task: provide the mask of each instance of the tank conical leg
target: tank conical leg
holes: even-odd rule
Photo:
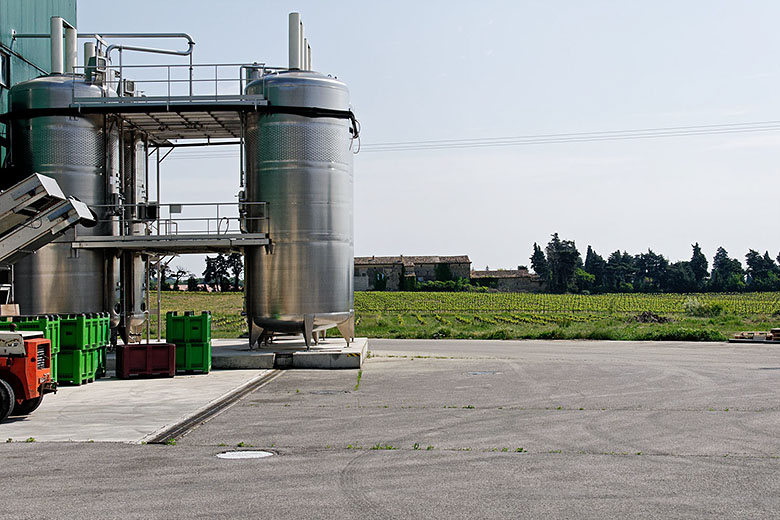
[[[355,332],[354,312],[348,319],[341,323],[337,325],[337,327],[342,336],[346,340],[347,346],[354,340]]]
[[[306,344],[307,350],[310,349],[311,344],[313,336],[314,320],[314,315],[310,314],[306,314],[304,317],[304,339]]]
[[[249,349],[253,351],[258,343],[258,341],[262,336],[264,332],[264,329],[255,324],[253,319],[250,317],[248,318],[249,332]]]

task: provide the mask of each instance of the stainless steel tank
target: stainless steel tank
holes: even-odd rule
[[[271,248],[253,247],[245,250],[245,294],[251,346],[261,337],[275,331],[303,333],[307,344],[318,331],[350,322],[353,315],[353,171],[349,120],[332,117],[312,117],[295,113],[294,107],[349,111],[349,99],[347,86],[336,79],[312,72],[291,71],[265,75],[247,85],[247,94],[263,94],[272,107],[285,107],[293,110],[251,114],[247,117],[245,133],[246,183],[245,197],[248,202],[266,202],[265,212],[258,206],[247,206],[247,227],[249,232],[268,232],[272,241]]]
[[[80,235],[111,235],[113,231],[104,208],[94,207],[107,204],[108,193],[117,190],[118,140],[116,131],[109,128],[103,116],[58,114],[57,110],[69,107],[72,97],[95,97],[108,95],[102,87],[85,82],[83,78],[52,74],[15,85],[10,91],[12,167],[0,183],[4,188],[35,172],[54,177],[66,195],[73,196],[92,207],[102,222],[93,228],[78,226],[56,241],[16,264],[14,270],[16,299],[24,314],[102,312],[111,310],[113,321],[117,323],[118,268],[117,259],[100,251],[72,249],[70,243],[74,238],[74,232]],[[48,114],[24,113],[29,109],[50,109]]]

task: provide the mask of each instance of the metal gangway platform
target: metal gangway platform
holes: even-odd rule
[[[123,204],[108,207],[120,214],[117,221],[121,229],[127,229],[136,224],[147,224],[143,234],[129,234],[109,236],[81,235],[77,232],[72,243],[72,249],[110,249],[156,255],[200,254],[238,252],[244,247],[259,246],[269,246],[271,242],[267,233],[246,233],[246,222],[256,220],[265,221],[265,217],[250,217],[243,215],[249,207],[257,207],[261,213],[266,203],[237,202],[223,203],[173,203],[153,205],[155,218],[124,218],[123,215],[137,215],[150,206],[143,204]]]

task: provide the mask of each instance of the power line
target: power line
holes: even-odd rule
[[[542,138],[549,137],[579,136],[583,136],[603,134],[616,134],[628,132],[649,132],[672,131],[690,130],[713,129],[762,125],[780,125],[780,120],[721,124],[684,126],[660,127],[637,129],[583,132],[573,133],[536,134],[506,137],[478,138],[419,141],[393,142],[377,144],[372,146],[387,145],[432,144],[457,142],[488,141],[511,139]]]
[[[776,120],[724,124],[683,126],[585,132],[538,134],[496,137],[435,140],[402,141],[368,144],[363,144],[359,150],[368,153],[437,150],[498,147],[611,141],[669,138],[780,131],[780,121]],[[239,154],[233,151],[219,151],[205,152],[199,149],[198,152],[173,156],[169,159],[184,160],[188,159],[237,158]]]
[[[363,152],[384,152],[470,148],[495,147],[586,142],[628,140],[727,134],[774,131],[780,130],[780,121],[763,121],[758,122],[676,127],[669,127],[591,132],[552,134],[541,134],[520,136],[485,138],[420,141],[413,141],[389,143],[365,144],[360,148]]]

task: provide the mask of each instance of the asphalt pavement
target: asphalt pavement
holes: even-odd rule
[[[780,351],[777,346],[691,343],[370,340],[371,356],[360,370],[290,370],[168,446],[113,443],[1,443],[2,477],[0,518],[227,518],[250,517],[285,518],[760,518],[777,516],[780,509],[780,415],[777,403],[780,374]],[[275,455],[263,459],[222,460],[216,454],[231,451],[266,450]]]

